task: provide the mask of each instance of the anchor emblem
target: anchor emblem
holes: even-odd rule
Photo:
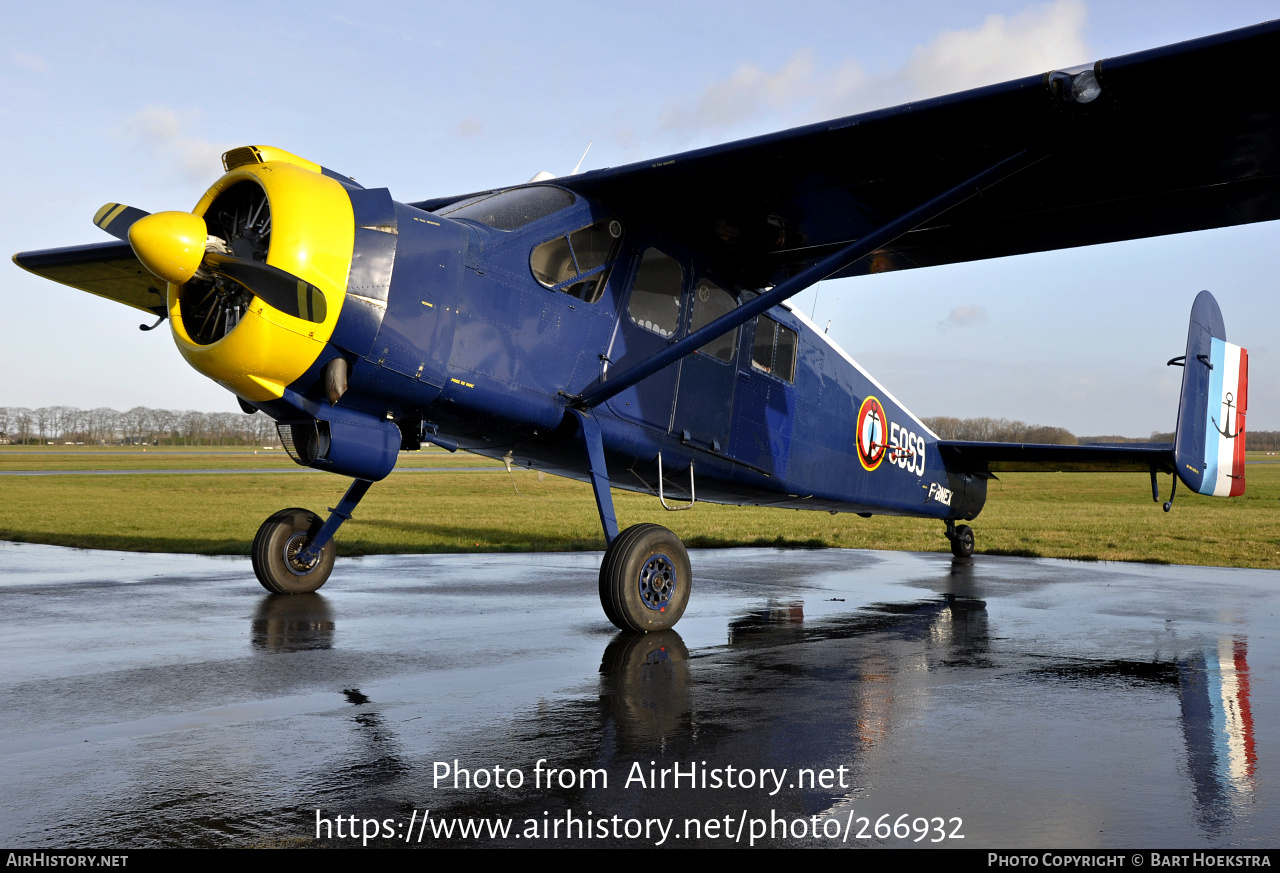
[[[1214,419],[1211,420],[1220,434],[1227,439],[1234,439],[1240,432],[1238,425],[1235,433],[1230,433],[1230,427],[1225,429]],[[1227,407],[1227,421],[1230,422],[1230,417],[1233,406],[1233,396],[1232,392],[1226,392],[1223,405]]]

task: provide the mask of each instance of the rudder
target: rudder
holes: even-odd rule
[[[1245,416],[1247,404],[1247,350],[1226,341],[1224,323],[1218,303],[1208,291],[1201,291],[1193,305],[1189,328],[1175,440],[1175,459],[1179,478],[1191,489],[1209,496],[1239,496],[1245,491]]]

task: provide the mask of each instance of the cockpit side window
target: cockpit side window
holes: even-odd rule
[[[531,271],[539,283],[548,288],[561,291],[589,303],[597,302],[602,295],[613,261],[616,257],[622,232],[620,223],[615,220],[605,220],[544,243],[534,248],[530,256]]]
[[[530,255],[530,267],[538,282],[548,288],[553,288],[577,276],[577,270],[574,257],[567,237],[562,236],[537,246]]]
[[[512,189],[472,199],[440,209],[437,214],[454,219],[467,219],[501,231],[511,231],[570,206],[574,203],[574,195],[562,189],[545,185]]]

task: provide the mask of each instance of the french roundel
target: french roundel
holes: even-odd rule
[[[879,466],[885,455],[887,443],[887,421],[883,407],[879,400],[869,395],[862,403],[857,416],[857,447],[859,459],[863,467],[870,472]]]

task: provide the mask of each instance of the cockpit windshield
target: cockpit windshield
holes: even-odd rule
[[[507,190],[466,200],[459,204],[452,204],[439,210],[437,214],[454,219],[466,219],[503,231],[514,230],[573,204],[575,196],[562,189],[549,186],[533,186]]]

